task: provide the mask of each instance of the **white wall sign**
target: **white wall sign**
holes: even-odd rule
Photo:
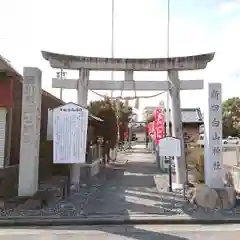
[[[205,132],[204,139],[204,162],[205,178],[205,182],[209,187],[214,188],[223,188],[224,186],[223,179],[224,175],[222,157],[222,89],[220,83],[208,83],[207,89],[207,99],[208,99],[206,108],[204,112],[205,124],[204,128]]]
[[[180,139],[175,138],[171,137],[167,137],[159,140],[159,156],[164,157],[180,157],[181,155],[181,144]]]
[[[83,163],[85,162],[86,146],[87,138],[88,116],[88,110],[78,105],[71,103],[62,106],[57,108],[53,110],[53,148],[54,154],[53,159],[54,163],[59,164],[66,164]]]

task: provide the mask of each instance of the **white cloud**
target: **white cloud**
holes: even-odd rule
[[[235,10],[235,9],[239,7],[239,1],[237,0],[233,0],[231,1],[222,3],[221,5],[220,3],[219,9],[221,13],[230,13]]]
[[[216,37],[217,43],[216,41],[217,48],[216,55],[215,59],[212,64],[207,75],[212,81],[220,81],[223,85],[223,97],[228,98],[234,96],[239,96],[240,94],[238,89],[240,88],[240,67],[239,62],[240,50],[239,46],[240,38],[240,17],[234,18],[224,24],[218,35]]]
[[[0,41],[0,50],[2,54],[12,61],[21,72],[22,66],[37,66],[43,70],[43,87],[49,91],[59,96],[59,90],[51,89],[51,79],[55,73],[42,58],[40,51],[44,49],[51,51],[78,55],[111,56],[111,0],[106,1],[92,0],[70,0],[66,2],[62,0],[40,1],[22,0],[21,4],[16,0],[4,1],[7,9],[15,5],[14,14],[8,15],[0,14],[0,20],[1,24],[8,18],[8,24],[1,26]],[[216,51],[215,59],[209,65],[207,69],[200,71],[184,72],[180,73],[180,79],[199,79],[203,78],[207,81],[223,82],[224,98],[239,95],[240,83],[238,84],[240,67],[238,61],[240,53],[240,17],[229,18],[221,28],[214,29],[195,19],[180,19],[176,16],[172,16],[171,20],[170,49],[170,56],[180,56],[204,53]],[[115,55],[123,57],[166,57],[166,2],[154,0],[141,0],[116,0],[116,8]],[[185,91],[181,94],[183,107],[202,107],[202,91]],[[166,73],[158,73],[144,72],[135,74],[136,80],[161,80],[166,79]],[[161,99],[165,99],[164,94],[160,97],[141,101],[141,107],[148,105],[156,105]],[[94,73],[90,74],[92,79],[110,79],[110,73]],[[76,101],[76,94],[72,91],[65,90],[64,95],[66,101]],[[116,73],[115,78],[119,80],[123,78],[123,73]],[[137,93],[143,95],[151,95],[157,92]],[[90,98],[96,98],[95,94],[89,93]]]

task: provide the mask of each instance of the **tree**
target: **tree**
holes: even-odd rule
[[[124,132],[129,121],[129,117],[131,116],[132,112],[132,108],[130,107],[126,107],[126,106],[123,102],[119,102],[119,106],[118,107],[117,105],[117,101],[115,101],[115,100],[111,102],[109,98],[105,98],[104,100],[93,101],[89,104],[88,108],[90,112],[96,116],[101,118],[104,120],[103,127],[98,129],[97,130],[96,134],[103,136],[103,137],[111,142],[111,148],[114,148],[116,144],[117,140],[118,133],[118,129],[119,127],[120,139],[123,140],[123,138]],[[117,112],[118,108],[119,107],[119,112],[118,110]]]
[[[120,141],[124,142],[124,133],[128,126],[128,124],[132,114],[133,114],[132,107],[128,106],[125,105],[124,102],[120,101],[120,102],[115,101],[112,103],[114,103],[113,107],[114,107],[116,114],[118,118],[118,122],[119,132]],[[118,103],[118,107],[117,105]]]
[[[222,110],[223,128],[223,137],[232,136],[239,136],[240,132],[240,98],[238,97],[232,97],[234,98],[230,98],[223,102]]]
[[[116,144],[117,138],[117,120],[116,116],[115,111],[111,102],[108,98],[103,99],[105,100],[94,101],[90,102],[89,106],[88,107],[89,112],[100,118],[104,120],[102,127],[97,129],[96,130],[95,134],[99,135],[97,136],[102,136],[105,140],[110,141],[111,145],[111,148],[114,148]]]

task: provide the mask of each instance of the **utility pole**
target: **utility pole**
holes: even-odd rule
[[[111,16],[111,58],[114,58],[114,42],[115,26],[115,0],[112,0]],[[114,71],[111,71],[111,80],[114,81]],[[113,93],[115,92],[111,91],[111,100],[113,97]]]
[[[167,58],[169,58],[170,53],[170,0],[166,0],[168,1],[167,4]],[[167,92],[166,109],[166,136],[170,136],[170,110],[169,105],[170,99],[169,94],[170,96],[169,89]],[[170,86],[169,75],[167,71],[167,79],[169,83],[169,87]]]

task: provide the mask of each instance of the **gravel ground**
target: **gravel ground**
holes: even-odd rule
[[[48,207],[40,210],[29,210],[9,209],[0,211],[0,218],[26,216],[39,217],[37,216],[50,217],[82,217],[114,215],[118,215],[127,216],[137,214],[154,214],[162,216],[190,216],[194,218],[211,218],[240,217],[240,207],[227,211],[221,211],[217,210],[209,211],[200,208],[196,209],[183,198],[183,193],[179,192],[171,193],[167,192],[168,182],[168,174],[159,174],[155,161],[155,155],[150,153],[142,153],[142,148],[141,151],[131,152],[125,153],[120,156],[121,162],[117,165],[111,165],[104,170],[99,176],[93,178],[91,182],[85,185],[77,186],[75,190],[72,190],[70,197],[64,200],[60,199],[56,199],[50,203]]]

